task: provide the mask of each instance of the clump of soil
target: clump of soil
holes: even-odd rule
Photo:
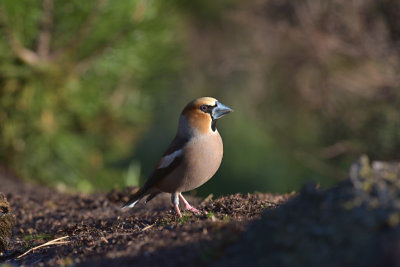
[[[3,194],[0,193],[0,253],[5,251],[6,250],[8,246],[9,238],[11,237],[12,229],[15,219],[11,212],[10,206],[6,198]]]

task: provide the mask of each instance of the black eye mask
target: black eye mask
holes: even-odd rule
[[[216,103],[214,106],[208,105],[202,105],[200,106],[200,110],[205,113],[209,114],[212,120],[211,124],[211,128],[214,133],[216,130],[216,119],[214,119],[212,113],[213,109],[218,105]]]

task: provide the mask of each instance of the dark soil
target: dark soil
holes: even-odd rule
[[[188,200],[203,211],[201,216],[186,212],[181,219],[173,212],[168,195],[159,197],[146,205],[141,204],[132,210],[123,211],[119,208],[135,188],[94,195],[63,194],[52,189],[31,185],[0,174],[1,190],[5,192],[16,216],[16,223],[9,250],[0,256],[0,262],[16,265],[64,265],[93,266],[243,266],[247,265],[256,266],[400,266],[400,165],[376,162],[371,166],[365,156],[352,165],[349,179],[328,190],[319,190],[311,183],[305,185],[298,195],[249,194],[245,195],[237,194],[216,199],[209,198],[203,199],[188,196]],[[18,258],[23,253],[33,247],[62,236],[68,236],[65,243],[42,247]]]
[[[128,195],[138,189],[132,188],[121,191],[114,190],[108,194],[85,195],[81,194],[65,194],[49,188],[29,184],[8,176],[3,173],[0,177],[1,191],[5,193],[13,209],[16,218],[11,245],[6,253],[0,255],[0,261],[14,265],[66,265],[75,264],[85,266],[94,265],[98,266],[137,265],[149,264],[154,265],[181,265],[188,264],[201,265],[218,256],[211,249],[216,242],[221,246],[235,242],[251,221],[260,217],[263,210],[275,208],[288,200],[289,195],[258,194],[252,195],[237,194],[212,200],[211,197],[204,199],[187,196],[188,201],[203,212],[200,216],[185,211],[182,218],[178,218],[172,208],[169,195],[161,195],[145,205],[141,203],[133,209],[121,210],[122,204],[128,199]],[[33,251],[20,258],[16,258],[29,249],[62,236],[67,236],[68,243],[43,247]]]

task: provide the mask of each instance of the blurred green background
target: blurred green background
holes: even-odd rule
[[[327,187],[346,177],[349,164],[363,152],[374,158],[392,160],[400,158],[400,2],[396,0],[248,0],[170,0],[0,0],[0,164],[25,179],[65,189],[89,192],[142,184],[175,134],[179,113],[187,102],[201,96],[213,96],[236,111],[217,123],[225,145],[224,161],[213,179],[194,193],[201,195],[259,191],[282,192],[296,190],[306,181],[315,180]]]

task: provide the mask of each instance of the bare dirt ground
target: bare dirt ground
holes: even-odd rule
[[[8,263],[12,265],[65,265],[76,264],[84,266],[92,266],[157,265],[204,265],[213,260],[218,252],[213,250],[215,244],[222,246],[235,242],[251,221],[260,217],[263,210],[274,208],[288,200],[289,195],[278,195],[266,194],[244,195],[238,194],[219,198],[215,200],[195,198],[188,196],[188,200],[203,211],[199,216],[186,211],[180,219],[171,208],[170,199],[168,195],[158,197],[145,205],[141,204],[133,209],[121,210],[122,203],[127,200],[127,196],[136,189],[132,188],[121,191],[113,191],[108,194],[83,195],[79,194],[64,194],[48,188],[29,184],[8,176],[3,173],[0,177],[0,191],[6,195],[16,219],[9,248],[4,254],[0,255],[0,263]],[[31,248],[63,236],[69,236],[61,241],[66,243],[47,246],[37,249],[19,258],[18,257]]]
[[[121,211],[120,207],[134,188],[97,195],[64,194],[48,188],[28,184],[0,173],[0,189],[6,196],[15,215],[16,221],[8,250],[0,255],[0,264],[23,265],[132,266],[331,266],[400,266],[400,164],[375,162],[370,166],[367,158],[362,158],[352,166],[349,179],[328,190],[320,190],[312,183],[306,184],[298,194],[277,195],[260,193],[243,195],[237,194],[213,199],[188,197],[189,201],[202,210],[201,216],[186,212],[181,219],[172,211],[169,196],[159,197],[146,205],[142,204],[132,210]],[[66,237],[57,243],[30,251],[29,249],[61,237]]]

